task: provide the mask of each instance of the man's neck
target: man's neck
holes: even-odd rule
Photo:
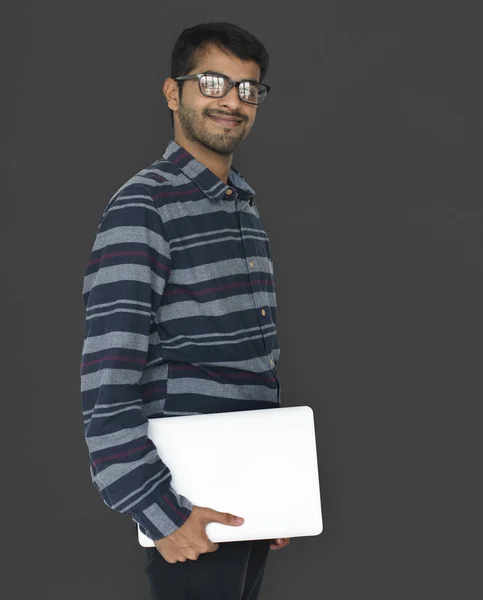
[[[200,144],[191,141],[182,136],[175,136],[174,141],[180,146],[190,153],[193,157],[206,167],[220,179],[226,183],[228,182],[233,155],[226,156],[217,154]]]

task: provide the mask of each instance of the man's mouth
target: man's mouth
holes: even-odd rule
[[[209,115],[214,121],[223,126],[233,128],[239,125],[242,121],[237,119],[225,117],[220,117]]]

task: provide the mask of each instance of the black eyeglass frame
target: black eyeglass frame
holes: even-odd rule
[[[175,77],[174,80],[178,81],[183,80],[198,79],[199,88],[200,92],[206,97],[217,98],[223,98],[229,93],[233,86],[236,86],[239,98],[244,102],[254,105],[260,105],[266,98],[270,90],[270,86],[255,80],[247,79],[236,82],[232,80],[227,76],[221,73],[211,72],[206,72],[195,74]],[[224,94],[220,96],[213,96],[202,92],[201,85],[201,77],[205,76],[207,75],[213,75],[222,77],[229,82],[229,84]],[[253,83],[264,86],[267,91],[261,102],[251,102],[242,98],[239,92],[239,85],[246,82]]]

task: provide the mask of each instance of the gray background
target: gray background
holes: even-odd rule
[[[481,446],[483,265],[481,24],[474,4],[340,0],[316,4],[305,0],[285,6],[248,1],[231,8],[227,2],[64,2],[54,1],[12,3],[3,19],[2,227],[2,370],[4,586],[9,588],[9,598],[47,597],[53,600],[148,599],[143,561],[131,520],[107,508],[91,485],[81,419],[79,368],[84,326],[82,279],[100,216],[109,198],[131,175],[161,157],[173,133],[161,85],[169,72],[170,51],[180,30],[203,21],[230,20],[259,36],[272,57],[266,81],[274,86],[250,134],[236,152],[234,163],[256,190],[258,206],[271,241],[277,280],[282,405],[311,405],[315,412],[324,525],[321,536],[293,539],[287,548],[271,553],[262,590],[262,599],[472,599],[481,597]]]

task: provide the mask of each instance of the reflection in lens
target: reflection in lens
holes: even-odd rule
[[[220,75],[206,74],[200,80],[203,95],[214,97],[222,97],[225,93],[229,85],[229,83],[227,79]],[[255,83],[248,81],[242,81],[239,86],[238,91],[240,98],[245,101],[252,103],[260,103],[266,95],[266,89],[263,84]]]
[[[209,74],[202,77],[201,80],[203,91],[206,95],[215,96],[222,96],[225,90],[228,83],[223,76],[209,75]]]

